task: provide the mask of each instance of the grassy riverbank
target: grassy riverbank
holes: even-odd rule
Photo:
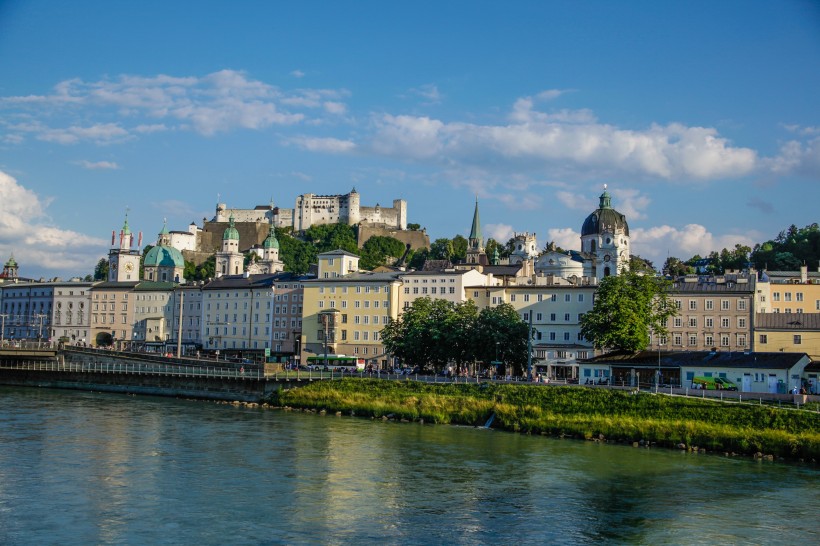
[[[808,412],[651,394],[633,394],[624,391],[575,387],[549,387],[530,385],[477,384],[431,384],[409,381],[354,379],[315,382],[305,387],[275,393],[270,402],[276,405],[308,409],[335,411],[379,418],[387,416],[394,418],[445,424],[482,425],[494,414],[493,428],[537,434],[558,435],[623,442],[647,442],[666,447],[698,447],[713,451],[752,455],[758,453],[791,459],[820,460],[820,415]]]

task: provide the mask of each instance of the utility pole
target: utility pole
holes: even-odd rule
[[[181,358],[182,337],[183,315],[183,307],[184,291],[180,287],[179,292],[180,298],[179,307],[178,328],[177,337],[177,352],[176,357]]]
[[[527,373],[528,373],[527,377],[529,381],[532,381],[532,341],[534,333],[533,328],[533,312],[534,311],[530,310],[529,315],[528,338],[528,344]]]

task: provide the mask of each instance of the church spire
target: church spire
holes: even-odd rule
[[[476,200],[474,213],[471,230],[469,237],[469,243],[471,248],[477,249],[483,246],[483,239],[481,231],[480,220],[477,195]]]

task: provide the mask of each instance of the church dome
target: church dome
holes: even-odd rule
[[[611,195],[605,190],[600,197],[600,201],[599,208],[590,214],[584,222],[582,227],[581,236],[594,235],[598,235],[607,232],[623,231],[625,235],[629,236],[629,228],[625,216],[611,207]]]
[[[238,231],[235,227],[235,222],[232,214],[229,220],[229,227],[225,231],[223,235],[223,240],[239,240],[239,235]]]
[[[268,237],[264,240],[263,244],[263,248],[268,249],[274,249],[278,250],[280,247],[279,243],[275,235],[274,227],[271,226]]]
[[[151,267],[184,267],[184,260],[182,254],[176,248],[165,246],[155,246],[149,250],[144,259],[144,266]]]

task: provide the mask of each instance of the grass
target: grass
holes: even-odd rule
[[[750,455],[758,452],[791,459],[820,460],[820,414],[781,409],[775,407],[739,404],[724,404],[714,401],[643,393],[635,394],[620,390],[493,384],[433,384],[408,381],[349,378],[344,380],[316,382],[304,387],[276,392],[270,401],[274,405],[351,413],[378,418],[388,416],[395,418],[445,424],[482,425],[495,413],[493,427],[524,433],[557,435],[625,442],[643,441],[666,447],[686,446]]]

